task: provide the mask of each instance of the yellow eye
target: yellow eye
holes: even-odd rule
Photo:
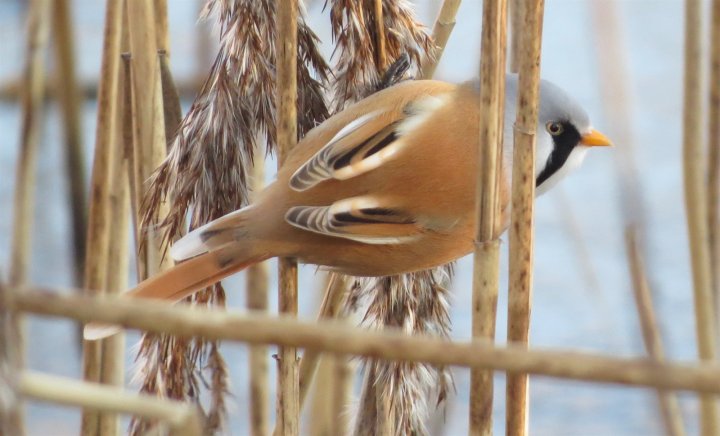
[[[564,129],[562,124],[558,122],[550,122],[546,124],[546,128],[549,133],[554,136],[557,136],[563,133]]]

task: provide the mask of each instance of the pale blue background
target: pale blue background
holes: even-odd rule
[[[618,192],[617,149],[630,145],[619,143],[616,149],[591,150],[583,168],[537,202],[535,278],[531,340],[533,347],[558,347],[596,351],[618,356],[638,356],[644,353],[626,267]],[[630,72],[629,84],[633,133],[648,221],[649,268],[669,358],[687,360],[695,357],[692,303],[681,181],[681,116],[683,3],[679,0],[627,0],[617,2]],[[532,378],[530,424],[533,435],[649,435],[662,433],[653,391],[641,389]],[[543,77],[559,84],[580,100],[590,113],[595,126],[612,137],[614,131],[602,115],[614,109],[603,107],[597,80],[599,63],[616,63],[616,57],[602,58],[593,44],[613,29],[594,28],[588,1],[547,0],[542,65]],[[49,104],[41,138],[34,239],[30,278],[33,283],[52,286],[71,286],[68,205],[60,151],[62,134],[56,104]],[[32,318],[29,331],[29,367],[54,374],[77,377],[81,368],[72,324]],[[6,275],[10,244],[12,191],[19,136],[20,115],[18,106],[0,101],[0,266]],[[477,69],[481,1],[466,0],[436,77],[454,82],[471,78]],[[76,0],[74,9],[80,78],[94,81],[99,69],[104,11],[101,0]],[[173,71],[179,81],[196,71],[195,49],[197,0],[169,0]],[[17,77],[23,67],[24,31],[22,4],[1,0],[0,9],[0,82]],[[246,347],[226,344],[224,351],[232,373],[231,435],[247,434]],[[73,409],[33,404],[29,408],[30,435],[70,435],[78,432],[79,413]],[[453,336],[462,339],[469,337],[471,258],[459,261],[453,296]],[[449,435],[466,433],[469,372],[454,368],[457,392],[446,412]],[[312,266],[303,269],[301,317],[313,319],[318,299]],[[571,210],[599,286],[580,264],[577,243],[569,237],[567,207]],[[322,15],[319,0],[308,9],[313,27],[327,44],[330,40],[327,14]],[[683,394],[680,401],[690,434],[697,434],[697,401],[693,395]],[[94,141],[95,101],[83,105],[85,144],[89,154]],[[494,424],[498,433],[504,433],[504,410],[503,376],[498,374]],[[419,18],[431,26],[439,2],[417,1]],[[499,308],[498,341],[505,341],[505,259]],[[230,307],[243,308],[242,276],[231,279]],[[138,337],[132,333],[127,340],[132,345]],[[135,354],[128,353],[128,365]]]

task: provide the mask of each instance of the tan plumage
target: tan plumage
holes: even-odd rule
[[[227,215],[192,232],[172,247],[171,254],[177,260],[185,260],[174,267],[142,283],[126,295],[176,301],[251,264],[273,256],[295,257],[301,262],[321,265],[354,276],[380,276],[407,273],[447,263],[472,251],[475,228],[476,176],[479,167],[478,144],[479,130],[478,91],[477,82],[455,85],[437,81],[406,81],[375,94],[347,108],[309,132],[288,156],[275,181],[263,191],[253,205]],[[608,139],[591,129],[583,111],[557,88],[545,81],[541,90],[541,123],[538,129],[538,173],[554,159],[556,167],[573,160],[573,150],[560,159],[546,124],[558,118],[577,130],[575,145],[609,145]],[[508,225],[509,147],[504,147],[500,199],[503,216],[495,233],[499,233]],[[508,76],[508,106],[514,106],[515,77]],[[505,144],[509,143],[510,130],[506,121]]]

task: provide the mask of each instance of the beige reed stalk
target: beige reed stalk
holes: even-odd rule
[[[516,37],[520,39],[518,46],[519,52],[519,65],[517,109],[513,132],[514,136],[511,205],[511,221],[509,233],[509,273],[507,333],[508,341],[527,345],[529,338],[533,268],[533,215],[535,191],[535,154],[539,99],[540,65],[544,0],[527,1],[524,6],[524,15],[521,26],[522,30]],[[506,390],[506,434],[516,436],[526,435],[528,431],[529,391],[527,374],[513,373],[507,375]]]
[[[383,11],[383,0],[374,0],[374,8],[375,18],[374,22],[375,26],[376,42],[376,50],[375,54],[376,58],[376,67],[379,72],[384,72],[388,64],[385,33],[385,25]]]
[[[64,141],[65,169],[69,184],[69,199],[71,214],[72,230],[71,234],[74,257],[75,281],[79,286],[83,283],[87,227],[87,211],[85,165],[85,160],[82,137],[82,125],[79,107],[82,101],[78,86],[78,81],[75,69],[75,51],[73,35],[73,23],[69,0],[55,0],[53,14],[53,39],[57,69],[57,75],[55,79],[55,86],[59,103],[64,126]]]
[[[483,2],[480,72],[480,100],[479,145],[480,165],[478,179],[478,224],[475,244],[473,278],[473,299],[472,337],[493,341],[495,336],[499,267],[499,229],[501,225],[498,218],[499,212],[499,163],[501,154],[505,75],[506,29],[506,0],[494,2]],[[485,369],[476,368],[471,370],[469,433],[473,435],[492,435],[493,378],[493,372]]]
[[[129,159],[126,147],[132,146],[133,133],[131,100],[132,85],[128,68],[121,68],[118,94],[115,102],[117,119],[116,128],[116,142],[112,149],[113,156],[110,162],[110,188],[109,192],[110,212],[112,219],[108,247],[105,292],[109,294],[118,294],[126,290],[128,286],[129,249],[128,242],[130,219]],[[125,340],[123,333],[103,341],[100,379],[100,383],[116,386],[124,386],[124,362]],[[119,433],[119,418],[117,414],[103,413],[100,418],[100,435],[111,436]],[[126,40],[121,45],[128,44]]]
[[[138,395],[129,393],[117,387],[110,387],[92,383],[86,383],[62,377],[48,375],[31,371],[25,371],[20,378],[19,389],[24,396],[37,400],[59,404],[82,407],[86,409],[117,413],[126,413],[160,420],[167,424],[170,436],[200,436],[202,432],[198,411],[193,405],[165,399],[159,399],[146,395]]]
[[[23,404],[20,399],[18,390],[19,376],[22,366],[20,326],[18,322],[19,314],[10,310],[10,288],[3,282],[4,278],[0,276],[0,362],[3,362],[0,366],[0,434],[23,436],[25,433],[23,415]]]
[[[379,359],[481,368],[487,370],[534,374],[560,378],[678,390],[690,390],[705,393],[720,394],[720,365],[710,362],[674,363],[661,363],[648,358],[627,358],[609,357],[587,352],[528,349],[522,345],[497,346],[487,339],[454,342],[425,336],[408,336],[397,330],[373,331],[351,326],[337,321],[304,322],[289,316],[272,316],[265,314],[226,312],[180,306],[173,306],[149,300],[140,302],[111,296],[100,298],[67,294],[67,290],[24,287],[11,294],[10,309],[49,316],[68,317],[85,323],[95,322],[187,337],[202,336],[207,339],[239,341],[251,344],[271,344],[322,351],[328,353],[370,357]]]
[[[13,231],[11,244],[9,281],[12,286],[23,284],[27,278],[31,247],[31,227],[33,222],[35,181],[38,145],[45,84],[45,51],[47,44],[52,3],[48,0],[34,0],[30,3],[28,29],[24,71],[25,82],[23,87],[20,147],[16,169],[13,211]]]
[[[432,38],[434,49],[430,56],[426,56],[423,60],[420,76],[421,79],[431,79],[433,76],[442,56],[451,33],[456,23],[456,15],[462,0],[444,0],[432,30]]]
[[[118,86],[122,16],[122,1],[108,1],[106,7],[105,25],[102,60],[98,93],[98,109],[94,156],[90,190],[88,230],[86,248],[91,255],[87,260],[85,266],[84,287],[94,293],[102,291],[106,285],[107,277],[109,234],[111,225],[110,208],[110,162],[113,156],[113,149],[116,138],[116,106]],[[84,341],[83,376],[85,380],[96,382],[100,381],[102,343]],[[81,434],[85,436],[99,435],[99,416],[97,411],[85,410],[83,414]]]
[[[130,45],[132,56],[132,76],[134,104],[133,109],[133,123],[135,135],[134,168],[135,175],[134,180],[136,203],[139,205],[147,187],[145,182],[164,159],[166,152],[166,145],[160,76],[156,42],[155,13],[153,3],[145,0],[127,0],[127,9]],[[138,232],[140,244],[138,252],[138,279],[144,279],[167,267],[170,263],[169,257],[163,255],[161,247],[161,235],[150,226]],[[160,207],[160,221],[167,213],[167,205]]]
[[[297,141],[297,55],[298,43],[297,34],[298,0],[288,0],[276,8],[277,32],[276,48],[277,54],[277,122],[278,168],[280,168],[289,152]],[[299,384],[297,348],[284,346],[278,350],[277,424],[282,436],[293,436],[299,433]],[[278,259],[279,313],[297,317],[298,303],[297,260],[288,258]]]
[[[37,162],[37,154],[45,84],[44,57],[47,44],[52,3],[48,0],[33,0],[29,7],[26,53],[22,91],[22,118],[20,146],[16,168],[13,209],[13,233],[11,239],[9,278],[11,286],[23,284],[27,280],[28,270],[31,254],[31,229],[33,221]],[[9,327],[15,327],[18,364],[22,365],[24,360],[24,330],[22,320],[18,315],[8,314]],[[22,404],[17,404],[8,424],[22,434],[24,429]]]
[[[720,313],[720,1],[714,0],[712,4],[712,14],[710,36],[711,53],[710,66],[710,91],[708,135],[708,184],[707,201],[712,282],[715,299],[716,314]]]
[[[683,164],[686,212],[687,216],[692,269],[697,336],[699,356],[702,360],[716,360],[716,344],[717,344],[714,303],[712,293],[710,255],[708,241],[706,180],[703,176],[705,169],[705,154],[702,147],[702,78],[701,74],[702,52],[701,32],[702,28],[702,10],[700,0],[686,0],[685,19],[685,63],[683,125]],[[701,395],[701,433],[708,436],[720,434],[720,423],[715,397],[708,395]]]
[[[156,47],[158,51],[163,51],[169,57],[170,52],[168,14],[168,9],[167,0],[153,0],[155,26],[155,33]]]
[[[256,436],[263,436],[269,434],[270,428],[270,409],[268,350],[267,345],[256,345],[249,348],[250,399],[249,407],[251,435]],[[267,312],[268,308],[269,282],[269,269],[266,261],[251,266],[247,271],[246,280],[247,306],[249,310],[260,312]],[[251,180],[252,194],[259,192],[264,184],[265,164],[264,153],[260,152],[253,157],[254,165]]]
[[[665,361],[665,357],[660,333],[653,305],[651,292],[639,246],[637,231],[631,226],[626,229],[625,236],[626,247],[636,305],[639,316],[643,338],[647,352],[651,357],[659,362]],[[682,418],[676,396],[673,392],[658,390],[659,405],[667,436],[684,436],[685,434]]]
[[[521,34],[523,28],[524,10],[526,2],[525,0],[509,0],[510,20],[511,27],[510,46],[510,57],[508,62],[510,72],[517,73],[519,69],[521,53],[520,52],[520,43],[521,39],[519,35]]]

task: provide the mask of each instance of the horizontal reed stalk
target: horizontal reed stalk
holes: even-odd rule
[[[619,358],[572,351],[530,350],[518,345],[495,346],[488,340],[476,339],[470,342],[453,342],[425,337],[410,337],[398,331],[370,331],[334,321],[305,322],[286,317],[273,317],[263,314],[242,314],[168,305],[153,301],[133,301],[116,297],[95,297],[60,294],[68,290],[23,287],[11,294],[10,310],[51,316],[68,317],[85,323],[94,322],[188,337],[199,336],[209,339],[238,341],[253,344],[271,344],[316,350],[336,354],[342,354],[382,359],[468,367],[541,375],[559,378],[719,394],[720,390],[720,365],[711,362],[693,363],[660,363],[647,358]]]
[[[66,405],[77,406],[103,412],[124,413],[162,420],[168,424],[173,436],[198,436],[202,434],[201,427],[201,420],[197,409],[192,405],[176,401],[129,393],[120,388],[78,381],[62,377],[53,376],[31,371],[26,371],[21,374],[19,385],[19,392],[27,398]]]

